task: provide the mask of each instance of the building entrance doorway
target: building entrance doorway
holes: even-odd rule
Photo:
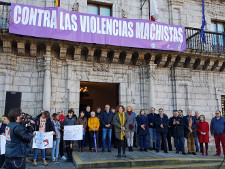
[[[97,107],[99,107],[103,110],[105,105],[108,104],[112,107],[116,107],[119,103],[119,84],[115,83],[106,83],[88,82],[80,82],[80,110],[85,110],[86,106],[89,105],[91,106],[91,110],[95,111]]]
[[[10,110],[11,109],[16,108],[20,108],[21,106],[21,101],[22,93],[20,92],[13,92],[7,91],[6,94],[5,108],[5,112],[4,115],[7,116],[8,116],[8,114]]]

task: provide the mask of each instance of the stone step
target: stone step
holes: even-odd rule
[[[93,168],[96,169],[191,169],[189,168],[194,169],[198,169],[202,168],[207,169],[217,169],[221,163],[219,162],[215,162],[211,163],[197,163],[185,164],[169,165],[164,165],[148,166],[143,166],[126,167],[110,168],[111,167],[107,168]],[[220,169],[225,169],[225,164],[223,164]]]
[[[78,154],[74,152],[73,153],[73,159],[74,163],[77,168],[77,169],[98,168],[107,168],[112,167],[110,168],[127,167],[125,168],[139,166],[138,168],[146,166],[156,167],[157,169],[157,166],[167,166],[163,168],[167,168],[169,166],[183,166],[187,165],[192,164],[197,166],[198,164],[205,165],[217,164],[221,163],[222,159],[220,158],[205,157],[201,158],[194,156],[183,156],[174,155],[171,159],[171,155],[167,157],[165,156],[160,157],[162,158],[145,158],[147,159],[141,158],[136,159],[134,158],[129,158],[129,156],[126,158],[117,158],[111,155],[111,153],[109,157],[105,152],[105,156],[108,156],[108,158],[103,158],[104,154],[102,153],[95,153],[85,154],[88,156],[84,156],[84,154]],[[97,159],[92,159],[95,158]]]

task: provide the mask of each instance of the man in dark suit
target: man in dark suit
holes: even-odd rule
[[[156,145],[156,152],[158,153],[160,149],[160,145],[161,141],[162,138],[162,143],[164,144],[163,149],[164,147],[164,152],[167,153],[168,153],[167,150],[166,137],[167,137],[169,122],[168,118],[164,113],[163,109],[161,108],[157,111],[160,113],[156,116],[155,120],[156,128],[156,140],[157,138]]]
[[[174,139],[175,146],[176,150],[177,155],[181,149],[183,155],[186,155],[184,148],[185,139],[184,138],[184,121],[182,117],[179,117],[178,112],[177,110],[174,110],[173,114],[173,118],[172,116],[169,121],[169,126],[170,124],[171,128],[172,133],[171,133]]]

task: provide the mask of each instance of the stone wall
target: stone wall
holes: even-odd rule
[[[6,91],[9,91],[22,92],[22,107],[23,111],[32,114],[37,114],[35,113],[41,109],[42,109],[43,77],[42,66],[37,58],[16,56],[11,54],[7,54],[1,53],[0,56],[0,91],[1,95],[0,108],[1,115],[3,114],[5,106],[5,103]]]
[[[109,83],[120,83],[119,94],[120,103],[126,106],[131,105],[135,107],[136,112],[139,112],[140,108],[149,109],[149,73],[147,68],[128,65],[112,64],[107,64],[87,62],[64,61],[56,59],[53,62],[51,69],[52,74],[51,93],[51,112],[54,112],[59,109],[64,109],[65,111],[70,107],[74,107],[77,113],[79,109],[79,97],[80,81],[85,81]],[[225,90],[223,86],[225,85],[225,73],[179,68],[175,68],[175,84],[171,81],[172,68],[163,68],[157,67],[154,72],[155,105],[156,109],[162,107],[169,116],[171,116],[173,109],[182,109],[185,111],[189,108],[194,111],[197,110],[202,114],[206,115],[207,120],[209,120],[217,109],[221,109],[221,95],[225,95]],[[22,108],[26,113],[36,114],[42,108],[43,78],[44,74],[43,69],[43,58],[22,57],[13,55],[8,55],[1,53],[1,63],[6,63],[11,66],[1,67],[0,70],[0,82],[1,102],[0,106],[1,114],[4,110],[5,103],[5,91],[15,91],[22,92]],[[176,85],[175,92],[173,85]]]

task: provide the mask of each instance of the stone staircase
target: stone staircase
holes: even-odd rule
[[[117,158],[116,155],[117,154],[116,150],[112,150],[114,151],[110,153],[106,152],[102,153],[102,152],[97,153],[85,152],[83,153],[73,152],[73,160],[75,165],[77,169],[86,169],[90,168],[101,169],[107,168],[116,169],[153,169],[185,169],[189,168],[194,169],[198,169],[202,168],[207,169],[217,169],[221,163],[224,157],[217,157],[211,156],[214,154],[209,154],[209,156],[201,156],[199,152],[197,156],[191,155],[174,154],[176,152],[170,152],[166,154],[162,152],[156,154],[154,151],[144,152],[137,151],[131,152],[127,152],[127,158]],[[225,162],[221,169],[225,168]]]

